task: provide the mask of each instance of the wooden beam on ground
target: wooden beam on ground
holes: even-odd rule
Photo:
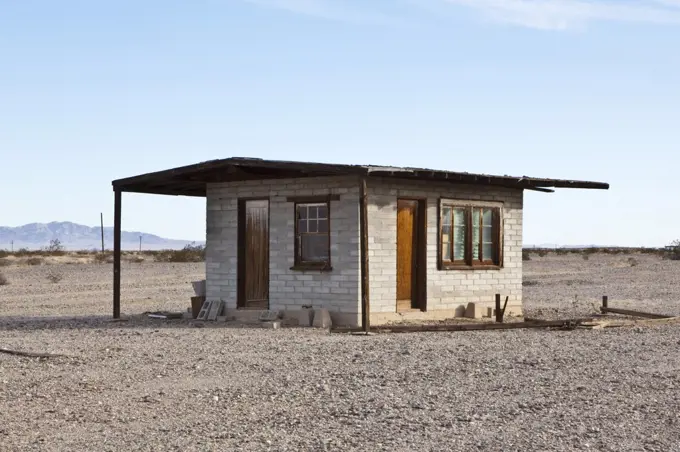
[[[65,355],[54,354],[44,353],[29,352],[25,351],[13,350],[5,348],[0,348],[0,353],[8,354],[18,356],[29,357],[46,358],[65,357]]]
[[[673,316],[651,313],[625,309],[613,308],[602,306],[600,310],[603,314],[606,313],[612,313],[624,315],[654,319],[661,319],[672,318]]]
[[[122,192],[119,190],[114,190],[114,241],[113,264],[113,318],[116,319],[120,318],[120,305],[121,265],[121,212]]]
[[[589,319],[566,319],[564,320],[538,321],[526,322],[498,323],[490,323],[486,322],[474,323],[443,324],[393,325],[381,325],[371,327],[372,331],[379,332],[405,333],[410,332],[444,332],[467,331],[490,330],[524,329],[531,328],[558,328],[573,329]],[[332,332],[350,332],[357,331],[357,328],[333,328]]]

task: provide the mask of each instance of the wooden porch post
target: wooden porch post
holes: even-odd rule
[[[368,211],[367,188],[366,177],[362,177],[360,188],[360,210],[359,214],[360,220],[360,249],[361,271],[361,302],[362,328],[364,332],[368,333],[370,328],[370,311],[369,288],[369,267],[368,244]]]
[[[122,193],[119,189],[114,189],[114,230],[113,271],[113,318],[116,319],[120,318],[120,279],[121,243],[121,209]]]

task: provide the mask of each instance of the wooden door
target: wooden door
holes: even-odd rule
[[[399,199],[397,203],[397,293],[396,308],[398,312],[418,308],[419,301],[418,296],[419,291],[418,264],[420,251],[419,236],[419,202],[415,200],[409,200]]]
[[[269,305],[269,200],[245,200],[240,202],[239,211],[239,254],[238,258],[239,286],[238,307],[249,309],[268,309]]]

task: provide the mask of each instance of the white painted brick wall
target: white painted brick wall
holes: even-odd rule
[[[369,272],[371,313],[396,312],[396,251],[397,229],[397,198],[402,197],[427,198],[427,271],[427,311],[453,309],[469,302],[486,302],[493,303],[496,292],[509,297],[509,305],[522,303],[522,219],[523,191],[493,187],[456,185],[416,181],[404,181],[382,179],[369,179],[368,185],[369,209]],[[438,239],[437,222],[437,207],[440,198],[448,198],[503,202],[504,230],[504,267],[499,270],[437,270]]]
[[[359,236],[359,183],[356,177],[333,177],[325,178],[287,179],[209,184],[207,191],[207,214],[206,287],[208,299],[224,299],[230,309],[236,309],[237,291],[237,209],[239,198],[268,197],[270,201],[270,309],[276,310],[297,309],[303,305],[323,306],[332,311],[360,316],[360,259]],[[290,270],[294,263],[294,203],[286,201],[288,196],[304,196],[334,194],[340,195],[340,201],[330,201],[331,259],[333,270],[328,272]]]
[[[359,181],[353,177],[325,178],[292,179],[209,184],[207,196],[207,246],[206,267],[208,299],[224,299],[231,310],[236,308],[237,284],[237,207],[239,198],[270,197],[270,309],[297,309],[303,305],[326,306],[330,311],[354,315],[358,324],[360,317]],[[396,312],[396,204],[399,197],[427,198],[427,311],[454,309],[469,302],[493,303],[495,293],[510,296],[510,305],[522,304],[522,191],[509,189],[372,178],[368,182],[369,257],[370,261],[370,292],[371,314]],[[440,197],[503,202],[504,230],[504,267],[499,270],[437,270],[437,205]],[[290,196],[320,195],[339,194],[341,201],[331,201],[331,258],[333,268],[331,272],[298,271],[290,270],[294,260],[294,204],[285,199]]]

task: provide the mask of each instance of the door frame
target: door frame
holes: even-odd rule
[[[415,229],[416,240],[418,245],[414,251],[415,255],[415,275],[412,283],[414,286],[412,289],[413,294],[412,309],[419,310],[425,312],[427,311],[427,208],[428,206],[426,197],[397,196],[397,216],[398,214],[398,203],[400,200],[409,201],[416,201],[417,216],[416,220]],[[396,296],[395,298],[395,310],[396,308]],[[395,245],[395,255],[396,253],[396,243]]]
[[[237,296],[236,305],[238,310],[256,309],[246,307],[245,295],[246,291],[245,264],[245,253],[246,249],[245,244],[246,233],[245,229],[246,211],[246,203],[249,201],[267,201],[267,232],[269,244],[268,262],[267,265],[270,266],[271,250],[270,226],[271,220],[271,202],[270,197],[246,197],[237,199]],[[270,301],[270,292],[269,294],[270,284],[269,277],[267,283],[268,288],[267,309],[269,309]]]

